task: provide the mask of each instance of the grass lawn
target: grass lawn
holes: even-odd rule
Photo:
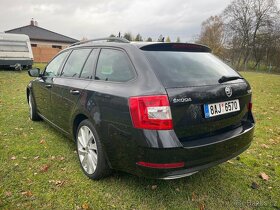
[[[256,208],[263,209],[280,209],[280,203],[280,109],[280,76],[256,73],[242,73],[244,77],[248,79],[252,86],[253,92],[253,108],[257,123],[254,140],[251,147],[238,158],[227,162],[213,168],[202,171],[190,177],[170,181],[146,179],[120,172],[115,172],[112,176],[100,181],[91,181],[84,176],[81,170],[76,156],[74,143],[44,122],[33,122],[29,120],[25,92],[25,88],[31,78],[27,74],[27,72],[0,71],[0,209],[134,209],[252,209]],[[270,177],[266,182],[258,176],[262,171]],[[258,185],[256,190],[251,187],[254,181]]]

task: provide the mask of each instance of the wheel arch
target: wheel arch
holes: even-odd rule
[[[100,138],[102,139],[102,138],[100,135],[100,129],[99,131],[98,127],[99,126],[95,127],[96,125],[93,119],[85,114],[80,112],[81,113],[77,113],[73,119],[72,124],[72,137],[76,143],[76,136],[78,127],[80,123],[84,120],[89,120],[94,123],[93,124]],[[108,157],[107,152],[105,147],[104,146],[104,151],[105,157],[110,168],[112,168],[111,163]],[[102,142],[102,140],[101,139],[101,144]],[[101,145],[105,146],[104,144]]]
[[[76,140],[76,132],[80,123],[84,120],[89,119],[85,114],[80,113],[78,114],[77,114],[73,120],[72,127],[72,135],[75,142]]]

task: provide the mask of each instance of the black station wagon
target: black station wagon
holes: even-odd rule
[[[130,42],[121,38],[106,38],[77,43],[61,51],[46,67],[42,73],[37,69],[29,70],[29,75],[37,78],[30,82],[27,88],[27,97],[30,109],[30,119],[35,120],[43,119],[70,137],[75,139],[79,161],[83,171],[90,179],[101,179],[110,173],[112,169],[124,171],[133,174],[152,178],[169,179],[184,177],[226,161],[240,154],[250,146],[253,136],[255,122],[252,114],[251,89],[247,81],[231,68],[213,55],[208,47],[196,44],[182,43],[166,43]]]

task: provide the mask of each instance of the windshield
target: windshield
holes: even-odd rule
[[[197,86],[219,84],[219,79],[223,76],[239,76],[239,74],[211,53],[203,52],[189,52],[167,51],[143,51],[160,80],[162,81],[165,87],[169,88],[174,87]]]

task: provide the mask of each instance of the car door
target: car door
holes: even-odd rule
[[[123,157],[123,149],[128,145],[124,138],[128,133],[126,132],[130,123],[130,116],[126,94],[133,85],[134,80],[136,77],[136,73],[128,54],[123,49],[115,48],[103,48],[100,52],[96,66],[95,75],[95,80],[88,85],[87,89],[91,90],[90,96],[88,97],[94,107],[91,111],[91,115],[92,115],[98,128],[100,128],[100,138],[102,138],[102,143],[109,152],[107,154],[111,161],[117,164],[120,162]],[[123,148],[119,150],[112,150],[109,148],[115,148],[119,146],[123,144]]]
[[[84,94],[84,90],[86,86],[90,83],[93,73],[94,63],[96,58],[97,50],[89,48],[82,48],[78,49],[74,49],[69,56],[62,70],[60,77],[54,79],[54,87],[51,98],[52,98],[52,105],[56,108],[52,111],[55,115],[54,123],[69,134],[71,127],[71,122],[70,122],[72,115],[75,110],[76,105],[78,101]]]
[[[38,112],[44,117],[51,121],[52,121],[52,117],[51,106],[50,107],[51,101],[51,93],[53,85],[54,78],[57,77],[57,76],[64,61],[68,54],[67,50],[66,52],[63,52],[58,55],[51,61],[49,63],[46,67],[44,71],[43,76],[37,80],[33,84],[33,92]]]

